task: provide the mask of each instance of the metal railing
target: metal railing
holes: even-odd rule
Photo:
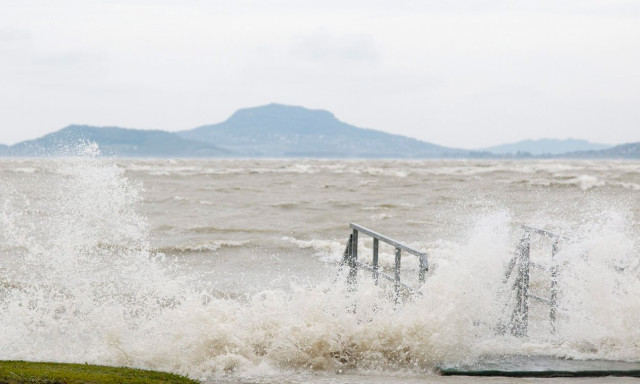
[[[400,242],[354,223],[350,223],[352,233],[349,238],[342,260],[342,264],[349,267],[349,282],[355,283],[357,276],[358,267],[365,269],[372,272],[372,278],[377,286],[380,276],[394,283],[394,287],[396,294],[398,298],[401,288],[413,293],[419,292],[401,281],[401,262],[402,250],[419,257],[419,268],[418,279],[420,283],[424,283],[428,269],[428,265],[427,254],[416,250]],[[379,242],[381,241],[395,247],[395,253],[394,276],[379,271]],[[358,261],[358,243],[359,233],[367,235],[373,238],[373,257],[371,266]]]
[[[517,266],[517,273],[512,288],[515,293],[516,299],[516,303],[510,321],[510,332],[516,336],[525,336],[528,331],[529,305],[529,299],[536,300],[549,306],[549,316],[552,332],[555,332],[556,326],[558,285],[557,278],[558,270],[556,256],[559,250],[559,242],[562,240],[569,240],[568,237],[553,233],[549,231],[529,226],[523,225],[522,228],[524,232],[517,247],[512,258],[508,264],[504,279],[505,283],[508,281],[516,266]],[[534,267],[540,269],[546,270],[548,268],[530,261],[530,256],[531,238],[532,234],[542,235],[548,237],[552,240],[551,249],[551,267],[548,269],[550,273],[550,297],[547,299],[529,292],[530,267]]]

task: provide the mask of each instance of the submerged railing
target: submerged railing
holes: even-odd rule
[[[552,332],[555,332],[556,327],[558,286],[557,279],[558,269],[556,257],[555,257],[559,250],[559,242],[562,240],[570,240],[566,237],[546,230],[524,225],[521,227],[524,231],[519,243],[507,267],[505,275],[505,283],[508,281],[515,268],[516,270],[516,276],[512,288],[515,294],[516,300],[509,325],[510,331],[514,336],[526,336],[528,331],[529,309],[529,298],[545,304],[549,305],[549,316]],[[547,237],[552,240],[551,247],[551,267],[547,268],[539,264],[530,261],[531,236],[535,234]],[[530,270],[533,267],[544,270],[548,269],[550,273],[550,296],[548,299],[532,293],[529,291]]]
[[[428,269],[428,265],[427,254],[416,250],[400,242],[354,223],[350,223],[352,233],[349,238],[342,260],[342,264],[349,267],[349,275],[348,279],[351,284],[356,282],[358,267],[365,269],[372,272],[372,278],[377,286],[380,276],[394,283],[394,287],[397,298],[402,288],[411,293],[418,293],[415,289],[406,284],[401,281],[401,261],[402,251],[405,251],[418,257],[419,263],[419,268],[418,279],[420,283],[424,283]],[[395,247],[395,253],[394,276],[379,271],[379,242],[381,241]],[[373,257],[371,266],[358,261],[358,251],[359,233],[367,235],[373,238]]]
[[[558,307],[558,267],[556,256],[559,251],[560,242],[570,238],[548,231],[530,226],[522,225],[523,233],[512,257],[507,266],[503,282],[508,283],[515,270],[515,278],[510,288],[515,296],[515,304],[508,325],[499,327],[499,332],[508,332],[518,337],[527,336],[529,325],[529,304],[531,299],[549,305],[549,318],[552,332],[555,332]],[[407,292],[420,294],[418,290],[402,282],[401,277],[401,260],[403,251],[417,256],[419,263],[418,280],[420,284],[424,283],[429,267],[427,253],[421,252],[402,243],[369,229],[354,223],[349,223],[352,231],[345,249],[341,264],[349,268],[348,283],[355,285],[357,279],[358,267],[370,271],[376,286],[381,277],[393,283],[397,301],[403,289]],[[551,239],[551,266],[548,268],[540,264],[535,263],[530,260],[532,235],[540,235]],[[530,292],[530,273],[532,268],[550,271],[550,291],[549,298]],[[395,248],[395,259],[393,276],[380,271],[379,262],[379,241],[389,244]],[[359,251],[358,246],[360,233],[373,238],[373,255],[371,266],[358,260]]]

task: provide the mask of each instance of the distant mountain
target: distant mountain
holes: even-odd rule
[[[312,110],[301,107],[276,104],[271,104],[260,107],[241,109],[236,112],[227,120],[221,123],[209,125],[178,133],[182,138],[212,143],[229,149],[242,156],[277,157],[344,157],[348,158],[363,157],[419,158],[468,156],[470,151],[444,147],[410,138],[369,129],[358,128],[338,120],[330,112],[323,110]]]
[[[594,143],[584,140],[570,138],[565,140],[553,139],[525,140],[514,143],[500,145],[482,149],[484,151],[499,155],[524,153],[528,153],[532,155],[543,155],[547,154],[552,155],[581,151],[594,151],[606,149],[612,147],[609,145]]]
[[[99,127],[72,125],[34,140],[21,142],[12,146],[0,147],[0,155],[7,156],[32,156],[71,155],[76,154],[77,148],[84,142],[94,142],[98,144],[103,155],[129,157],[208,157],[229,155],[230,151],[218,147],[212,144],[183,139],[175,134],[163,131],[151,130],[140,130],[111,127]]]
[[[596,151],[578,151],[570,153],[562,154],[561,157],[570,158],[591,158],[598,159],[596,158],[619,159],[640,159],[640,142],[633,143],[630,143],[618,145],[607,149]]]
[[[487,148],[481,151],[472,151],[445,147],[403,136],[353,126],[339,120],[328,111],[307,109],[302,107],[271,104],[253,108],[240,109],[224,122],[175,133],[156,130],[140,130],[112,127],[96,127],[80,125],[72,125],[34,140],[26,141],[10,146],[0,144],[0,156],[53,156],[76,155],[82,143],[91,142],[97,143],[102,154],[108,156],[135,157],[300,157],[325,158],[474,158],[483,159],[589,158],[640,159],[640,143],[623,144],[613,147],[575,139],[557,140],[553,139],[529,140]]]

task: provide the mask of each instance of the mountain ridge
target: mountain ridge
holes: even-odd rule
[[[445,147],[403,136],[366,128],[357,127],[340,121],[330,111],[309,109],[302,107],[273,103],[262,106],[240,109],[223,122],[215,124],[201,126],[191,130],[176,132],[183,138],[215,143],[237,153],[261,157],[298,157],[302,156],[323,157],[392,157],[396,158],[429,157],[453,157],[469,155],[469,150]]]
[[[483,148],[480,150],[500,155],[523,153],[529,153],[533,155],[557,155],[561,154],[582,151],[601,150],[610,148],[614,146],[591,142],[586,140],[569,138],[563,139],[541,138],[536,140],[530,139]]]
[[[211,144],[191,141],[183,139],[173,133],[157,130],[143,130],[115,127],[98,127],[83,125],[69,125],[69,126],[35,139],[21,142],[11,146],[0,147],[0,155],[15,156],[61,156],[78,154],[78,148],[89,142],[94,142],[98,144],[101,154],[108,156],[137,157],[176,156],[200,157],[229,155],[229,151]]]
[[[604,145],[577,139],[551,139],[527,140],[488,148],[506,147],[525,144],[546,145],[550,143],[578,146],[579,150],[555,153],[551,150],[532,153],[522,146],[516,152],[492,153],[486,149],[476,151],[446,147],[408,137],[371,129],[357,127],[340,121],[330,111],[271,103],[267,105],[237,110],[225,121],[216,124],[204,125],[187,131],[171,132],[159,130],[144,130],[116,127],[98,127],[83,125],[71,125],[35,139],[25,141],[9,146],[0,144],[0,156],[21,156],[25,157],[77,155],[77,148],[86,142],[96,142],[104,156],[141,157],[265,157],[284,158],[298,157],[319,158],[394,158],[399,159],[432,158],[522,159],[587,158],[640,159],[640,143],[627,143],[602,149],[587,149]]]
[[[596,151],[580,151],[563,154],[562,158],[573,158],[600,159],[640,159],[640,142],[633,142],[631,143],[626,143],[602,150]]]

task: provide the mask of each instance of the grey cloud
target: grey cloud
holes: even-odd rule
[[[35,61],[35,64],[47,66],[66,66],[85,65],[89,64],[92,65],[102,63],[107,59],[106,55],[89,52],[77,51],[64,51],[62,52],[58,52],[40,55]]]
[[[313,61],[336,60],[359,61],[370,61],[375,60],[379,57],[376,47],[375,41],[372,36],[364,34],[350,34],[336,35],[320,32],[300,36],[296,38],[291,47],[291,53],[296,57]]]
[[[640,3],[636,0],[528,0],[399,0],[391,2],[384,0],[325,0],[321,1],[307,0],[220,0],[213,2],[209,0],[118,0],[117,2],[128,4],[135,3],[149,5],[163,4],[179,7],[213,8],[217,11],[234,12],[260,12],[269,13],[286,11],[293,12],[347,12],[388,14],[417,13],[429,14],[439,12],[460,14],[464,13],[477,14],[488,14],[498,12],[533,12],[551,14],[566,14],[627,17],[640,18]]]
[[[0,28],[0,44],[5,43],[11,43],[29,40],[34,36],[28,31],[19,29],[9,28]]]
[[[20,127],[12,141],[37,129],[80,119],[99,122],[116,121],[165,129],[184,128],[227,117],[211,114],[272,101],[326,108],[354,124],[401,133],[452,146],[486,147],[507,138],[514,141],[524,137],[577,136],[599,142],[639,141],[638,82],[640,23],[640,0],[400,0],[393,2],[381,0],[324,0],[129,0],[61,0],[53,5],[34,0],[22,0],[14,6],[0,5],[0,100],[4,105],[1,124]],[[26,107],[39,113],[23,113]]]

